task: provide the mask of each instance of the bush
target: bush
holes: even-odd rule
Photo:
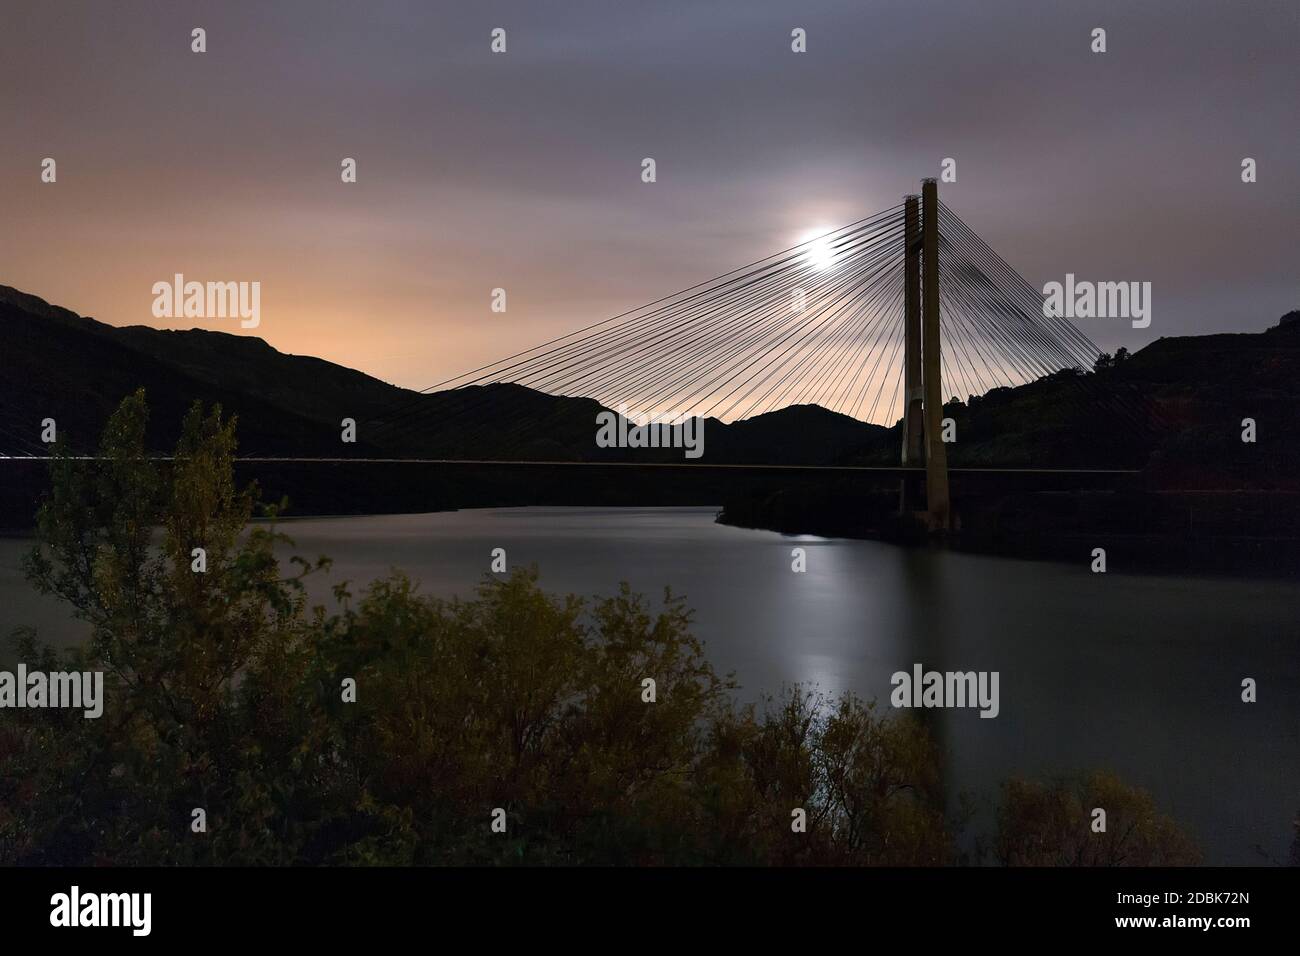
[[[1005,865],[1054,866],[1185,866],[1200,863],[1199,852],[1188,836],[1169,818],[1158,813],[1148,792],[1127,786],[1112,774],[1095,772],[1074,779],[1045,784],[1014,779],[1003,784],[1003,800],[998,810],[997,861]],[[1105,832],[1092,832],[1093,810],[1105,810]]]

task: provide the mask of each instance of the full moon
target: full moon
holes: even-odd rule
[[[825,228],[807,231],[798,243],[805,246],[804,256],[807,263],[814,270],[820,272],[830,269],[835,261],[835,251],[830,240],[830,235],[833,231]]]

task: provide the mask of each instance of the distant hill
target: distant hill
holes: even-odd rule
[[[20,453],[39,445],[39,422],[51,416],[74,449],[91,450],[111,410],[136,387],[145,386],[152,411],[148,439],[159,452],[172,448],[183,413],[196,398],[238,414],[241,454],[256,456],[412,457],[570,461],[683,461],[680,449],[598,449],[594,440],[599,403],[589,398],[554,396],[513,384],[491,384],[423,395],[316,357],[282,354],[259,338],[202,330],[173,331],[107,325],[0,285],[0,354],[5,355],[5,374],[0,377],[0,452]],[[1163,485],[1194,487],[1298,487],[1300,472],[1300,313],[1291,313],[1266,333],[1162,338],[1134,354],[1105,359],[1095,371],[1067,370],[1015,388],[1004,388],[944,406],[958,433],[948,455],[953,466],[1144,468]],[[797,405],[729,424],[707,420],[703,463],[897,464],[901,439],[899,427],[882,428],[812,405]],[[340,443],[340,421],[350,416],[361,425],[355,446]],[[1258,442],[1240,441],[1244,418],[1256,420]]]
[[[4,356],[4,374],[0,376],[0,451],[11,453],[39,451],[40,422],[53,417],[63,439],[75,450],[93,450],[106,420],[123,397],[144,386],[152,406],[147,439],[156,450],[171,449],[177,438],[182,417],[195,398],[221,403],[224,408],[239,415],[241,441],[244,449],[283,449],[287,455],[323,454],[330,449],[322,430],[297,413],[225,383],[201,380],[181,366],[133,346],[131,334],[53,306],[39,299],[0,285],[0,355]],[[235,337],[203,332],[217,339],[235,341]]]
[[[1300,489],[1300,314],[1291,313],[1266,333],[1163,338],[1132,355],[1105,356],[1094,371],[1066,370],[1028,384],[946,404],[944,414],[955,421],[957,442],[947,447],[952,466],[1137,468],[1144,474],[1124,495],[962,494],[960,510],[967,545],[1030,555],[1076,546],[1078,533],[1094,543],[1099,527],[1123,528],[1112,547],[1133,547],[1134,528],[1144,528],[1152,553],[1164,554],[1172,537],[1196,532],[1201,565],[1252,561],[1265,566],[1300,560],[1289,542],[1300,541],[1294,504]],[[94,451],[105,422],[123,397],[144,386],[150,406],[148,445],[161,454],[173,449],[183,416],[196,398],[238,416],[239,453],[244,457],[410,458],[569,462],[684,461],[681,449],[598,449],[594,439],[599,403],[589,398],[550,395],[515,384],[491,384],[422,395],[319,358],[283,354],[258,338],[195,329],[180,331],[112,327],[0,285],[0,455],[42,453],[40,422],[54,417],[60,437],[80,452]],[[843,473],[756,471],[661,472],[647,469],[417,465],[244,463],[240,480],[256,479],[271,502],[287,495],[296,514],[398,513],[455,508],[542,504],[634,506],[720,504],[729,523],[801,533],[885,534],[897,511],[897,485]],[[814,405],[796,405],[734,423],[705,422],[703,464],[897,465],[901,429],[870,425]],[[0,482],[0,528],[27,528],[49,480],[42,462],[9,463]],[[357,444],[340,443],[340,421],[347,416],[361,423]],[[1242,442],[1242,419],[1254,419],[1258,441]]]
[[[40,420],[54,417],[63,438],[76,450],[92,451],[105,421],[122,398],[143,385],[150,404],[149,444],[160,452],[172,449],[183,414],[195,399],[218,403],[239,417],[240,454],[255,456],[353,456],[612,461],[684,461],[680,449],[599,449],[594,440],[599,403],[589,398],[553,396],[517,385],[496,384],[425,394],[393,386],[358,371],[314,357],[283,354],[259,338],[198,329],[171,331],[139,326],[118,328],[81,316],[14,289],[0,285],[0,354],[6,355],[6,373],[0,381],[0,452],[19,453],[37,450]],[[750,462],[828,464],[876,443],[887,430],[811,405],[792,407],[728,425],[711,418],[704,425],[705,463]],[[340,420],[351,417],[361,425],[356,445],[341,444]]]
[[[1300,313],[1291,313],[1267,332],[1162,338],[1131,355],[1108,356],[1089,374],[1069,369],[1016,388],[999,388],[976,398],[945,404],[945,415],[955,420],[957,441],[947,449],[951,466],[1146,468],[1150,481],[1169,488],[1300,488]],[[847,459],[872,464],[896,463],[902,435],[896,425],[877,442]],[[1243,419],[1256,421],[1256,443],[1242,442]]]

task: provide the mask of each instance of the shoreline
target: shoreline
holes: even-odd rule
[[[1288,580],[1300,578],[1300,530],[1297,525],[1296,493],[1221,489],[1208,491],[1168,491],[1040,493],[969,498],[956,506],[957,530],[932,535],[916,520],[897,514],[897,494],[847,497],[833,493],[815,497],[786,494],[732,500],[718,516],[719,524],[785,533],[880,541],[907,546],[937,546],[961,552],[1026,560],[1066,562],[1090,569],[1098,548],[1105,550],[1106,572],[1167,575],[1174,574],[1255,580]]]

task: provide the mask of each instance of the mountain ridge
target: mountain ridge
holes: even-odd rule
[[[195,399],[218,403],[240,417],[241,454],[319,456],[363,453],[401,457],[532,458],[563,460],[678,460],[680,449],[597,449],[594,442],[596,413],[606,409],[591,398],[552,395],[510,383],[495,383],[431,393],[415,392],[319,357],[281,352],[259,337],[197,328],[164,330],[138,325],[118,327],[79,314],[12,287],[0,286],[0,351],[24,356],[0,391],[0,441],[26,433],[29,447],[43,418],[54,417],[75,448],[89,450],[119,399],[143,385],[152,406],[149,444],[159,451],[170,450],[185,406]],[[875,441],[886,429],[813,405],[791,407],[729,424],[709,418],[704,429],[707,460],[715,462],[832,463],[849,449]],[[354,418],[360,431],[355,445],[342,446],[339,436],[342,418]],[[29,387],[43,378],[49,387]]]
[[[414,392],[321,358],[281,352],[261,338],[201,329],[175,330],[111,326],[7,286],[0,286],[0,347],[9,373],[0,382],[0,447],[39,453],[39,422],[53,417],[72,448],[89,452],[120,398],[144,386],[151,405],[150,448],[169,452],[188,406],[198,398],[238,416],[241,455],[271,457],[361,457],[618,462],[683,461],[683,449],[597,448],[596,416],[607,409],[591,397],[550,395],[515,383],[489,383],[430,393]],[[1029,383],[945,403],[944,412],[956,429],[948,457],[953,467],[1130,467],[1199,487],[1294,486],[1300,477],[1300,313],[1290,312],[1266,332],[1163,337],[1131,355],[1102,356],[1094,370],[1062,370]],[[705,420],[703,464],[895,465],[901,448],[901,428],[868,424],[816,405],[794,405],[739,421]],[[1239,436],[1246,418],[1257,420],[1269,442],[1267,455]],[[355,445],[339,441],[343,418],[355,419],[359,431]]]

